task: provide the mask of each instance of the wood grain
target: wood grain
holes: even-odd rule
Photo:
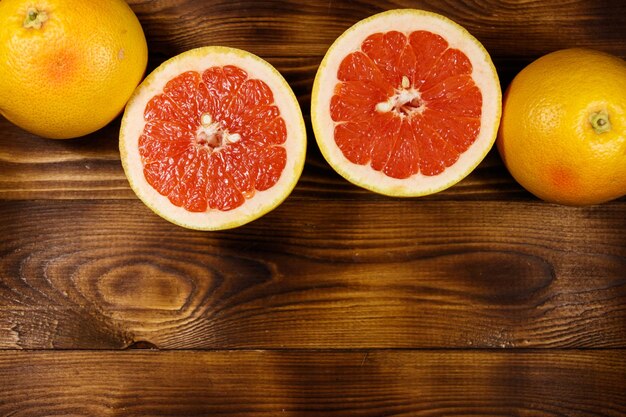
[[[504,88],[518,71],[535,58],[553,50],[569,47],[591,47],[626,57],[626,2],[614,0],[599,3],[580,0],[559,0],[546,4],[535,1],[363,1],[208,1],[178,0],[158,1],[132,0],[130,4],[138,15],[148,38],[152,68],[167,58],[191,48],[212,44],[244,48],[267,59],[283,73],[298,97],[304,113],[308,117],[311,87],[317,67],[327,49],[337,36],[355,22],[374,13],[393,8],[416,7],[441,13],[463,25],[483,42],[494,58]],[[115,122],[103,130],[82,139],[57,142],[41,139],[25,133],[2,119],[0,123],[0,198],[9,199],[135,199],[121,168],[117,146],[119,122]],[[527,200],[532,198],[510,178],[495,152],[467,179],[455,187],[430,199],[450,199]],[[375,196],[350,185],[331,170],[318,152],[309,126],[309,149],[306,169],[294,196],[301,197],[370,198]]]
[[[68,141],[52,141],[28,134],[4,120],[0,120],[0,199],[10,200],[47,199],[112,199],[133,200],[137,198],[130,188],[119,159],[118,140],[119,121],[115,121],[104,129],[84,138]],[[450,190],[425,198],[431,200],[534,200],[532,196],[524,190],[511,178],[494,150],[471,175]],[[309,131],[309,143],[306,165],[302,176],[291,198],[312,200],[326,197],[336,199],[381,199],[377,195],[352,185],[333,171],[320,154],[313,136]]]
[[[441,13],[465,27],[484,44],[494,56],[534,57],[550,51],[576,45],[611,50],[626,57],[626,46],[623,41],[626,4],[619,0],[612,0],[599,3],[585,0],[559,0],[550,2],[511,0],[506,1],[486,0],[461,2],[453,0],[397,0],[393,1],[373,0],[343,1],[237,1],[219,0],[200,2],[189,0],[172,0],[166,1],[132,0],[128,2],[137,13],[144,27],[152,54],[170,55],[201,45],[223,45],[245,48],[264,57],[301,57],[322,56],[333,41],[347,28],[358,21],[371,15],[388,9],[412,7]]]
[[[623,416],[626,412],[626,392],[622,389],[626,374],[626,358],[623,351],[602,351],[582,352],[557,350],[548,353],[526,352],[399,352],[395,351],[361,352],[173,352],[112,352],[0,353],[0,416],[33,417],[56,415],[89,416],[311,416],[358,416],[362,417],[399,416],[608,416]]]
[[[150,50],[149,71],[174,54],[196,47],[218,44],[246,49],[268,60],[285,76],[299,100],[307,122],[309,141],[305,171],[289,200],[261,219],[233,231],[205,233],[181,229],[155,216],[132,194],[121,167],[118,149],[119,120],[85,138],[54,142],[30,135],[0,117],[0,416],[322,416],[626,416],[626,198],[596,207],[570,208],[541,203],[514,182],[494,150],[467,179],[446,191],[420,199],[392,199],[362,190],[341,179],[320,156],[308,119],[312,82],[322,57],[334,39],[357,20],[391,8],[414,7],[438,12],[465,26],[491,52],[504,88],[526,64],[546,52],[569,47],[591,47],[626,58],[626,1],[557,0],[549,2],[533,0],[383,0],[329,1],[128,0],[144,27]]]
[[[0,203],[0,235],[4,236],[0,264],[0,348],[122,348],[141,340],[163,349],[271,348],[626,347],[626,244],[624,202],[579,209],[536,203],[398,200],[320,200],[313,202],[291,200],[261,219],[234,231],[211,233],[189,231],[163,221],[137,201],[7,201]]]

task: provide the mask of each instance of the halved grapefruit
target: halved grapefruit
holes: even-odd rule
[[[185,52],[163,63],[148,76],[130,99],[123,116],[120,137],[121,160],[131,187],[142,201],[157,214],[174,223],[191,229],[210,230],[228,229],[248,223],[275,208],[286,198],[294,187],[303,169],[306,149],[306,132],[301,111],[297,100],[284,78],[269,63],[248,52],[227,47],[204,47]]]
[[[384,12],[360,21],[345,32],[330,47],[319,68],[314,82],[311,107],[313,129],[322,154],[335,170],[352,183],[378,193],[394,196],[420,196],[434,193],[450,187],[468,175],[486,155],[495,141],[501,113],[501,92],[497,73],[489,55],[480,42],[459,25],[440,15],[420,10],[403,9]]]

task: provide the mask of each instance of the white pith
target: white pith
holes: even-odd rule
[[[396,89],[395,94],[391,96],[388,100],[377,103],[375,107],[375,110],[380,113],[386,113],[392,111],[399,117],[403,118],[413,114],[421,114],[425,109],[424,103],[421,103],[421,95],[419,91],[410,85],[410,82],[407,76],[403,76],[401,85]],[[405,109],[407,103],[411,103],[415,101],[418,102],[420,106],[411,106],[407,109]]]
[[[223,147],[229,144],[238,142],[241,138],[240,134],[236,133],[231,133],[208,113],[205,113],[200,116],[200,124],[196,132],[195,142],[198,147],[206,149],[209,152],[218,151]]]
[[[303,169],[306,149],[306,132],[302,115],[297,99],[283,77],[271,65],[255,55],[238,49],[222,47],[205,47],[188,51],[163,63],[142,82],[129,102],[124,113],[120,134],[120,150],[123,166],[131,186],[139,198],[156,213],[170,221],[185,227],[203,230],[214,230],[230,228],[242,225],[259,217],[276,207],[287,197],[295,185]],[[274,103],[278,108],[286,126],[287,138],[283,145],[287,150],[287,158],[286,165],[277,183],[268,190],[258,191],[242,205],[232,210],[224,211],[209,209],[205,212],[190,212],[171,203],[167,197],[160,194],[145,180],[138,144],[139,138],[145,126],[144,113],[148,101],[154,96],[163,92],[163,88],[168,81],[186,71],[196,71],[200,74],[210,67],[234,65],[245,71],[249,78],[264,81],[272,91],[274,98]],[[201,115],[201,125],[196,133],[208,135],[218,132],[222,135],[223,145],[240,139],[239,135],[221,131],[209,114]]]
[[[314,83],[311,106],[312,124],[318,144],[324,156],[337,172],[351,182],[364,188],[384,194],[398,196],[416,196],[430,194],[448,188],[462,179],[478,165],[492,147],[495,139],[501,111],[501,91],[496,71],[489,56],[480,43],[463,28],[446,18],[433,13],[411,9],[384,12],[364,20],[354,25],[338,38],[329,49],[318,70]],[[467,151],[460,155],[456,163],[438,175],[428,176],[418,173],[406,179],[395,179],[371,168],[370,164],[362,165],[354,164],[347,159],[336,144],[334,138],[335,123],[330,116],[330,102],[338,82],[337,73],[342,60],[350,53],[359,50],[362,43],[371,34],[388,32],[393,30],[408,34],[414,31],[425,30],[442,36],[448,43],[449,48],[459,49],[467,56],[473,67],[472,78],[482,94],[481,129],[479,136]],[[392,97],[391,111],[401,98],[401,92]],[[383,111],[389,107],[383,102],[376,110]]]

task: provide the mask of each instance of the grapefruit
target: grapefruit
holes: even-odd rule
[[[64,139],[86,135],[106,125],[119,114],[143,76],[147,62],[147,45],[140,23],[131,9],[123,0],[96,1],[88,0],[1,0],[0,5],[0,94],[0,113],[10,121],[28,131],[47,138]]]
[[[505,95],[502,122],[497,143],[503,161],[515,179],[530,192],[546,201],[576,206],[602,203],[626,194],[626,62],[617,57],[597,51],[576,48],[553,52],[538,59],[526,67],[514,78]]]
[[[324,157],[338,173],[354,184],[378,193],[394,196],[419,196],[438,192],[455,184],[471,172],[487,154],[495,141],[501,110],[501,93],[497,74],[489,55],[482,45],[461,26],[440,15],[420,10],[404,9],[384,12],[358,22],[339,37],[328,50],[315,77],[312,96],[312,123],[317,142]]]
[[[298,101],[286,81],[269,63],[250,53],[237,49],[213,46],[190,50],[163,63],[142,82],[129,101],[122,120],[120,135],[121,160],[130,185],[140,199],[157,214],[174,223],[191,229],[214,230],[236,227],[256,219],[279,205],[293,189],[303,169],[306,149],[306,131]]]

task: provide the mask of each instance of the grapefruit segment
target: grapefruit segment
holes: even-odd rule
[[[122,162],[132,188],[149,207],[166,219],[186,227],[207,230],[230,228],[249,222],[277,206],[291,192],[303,168],[306,138],[302,116],[295,96],[279,73],[266,62],[249,53],[231,48],[207,47],[186,52],[162,64],[142,83],[129,103],[123,118],[120,139]]]
[[[424,120],[429,121],[428,127],[438,134],[441,138],[447,138],[447,143],[450,144],[459,155],[465,152],[477,138],[480,132],[480,119],[467,117],[457,116],[431,109],[427,109],[424,113]]]
[[[350,54],[342,61],[338,70],[337,76],[339,80],[348,82],[349,81],[369,82],[370,83],[389,94],[393,94],[393,87],[383,76],[380,70],[370,58],[362,52],[358,51]]]
[[[391,177],[400,179],[409,177],[419,170],[419,145],[416,137],[414,133],[415,129],[411,120],[403,120],[398,133],[398,137],[394,144],[389,160],[395,161],[393,163],[384,165],[383,173]]]
[[[449,78],[454,76],[463,75],[471,75],[472,71],[472,66],[466,55],[458,49],[447,49],[439,58],[427,74],[420,77],[424,80],[420,87],[420,91],[426,91],[431,88],[435,87]],[[473,84],[471,77],[465,81]]]
[[[336,143],[344,156],[350,161],[355,164],[362,165],[368,162],[371,158],[371,140],[367,137],[370,133],[367,125],[348,122],[336,126],[334,132]]]
[[[232,176],[227,169],[223,154],[216,154],[216,156],[210,159],[207,175],[208,180],[207,197],[211,208],[223,211],[231,210],[242,205],[245,200],[240,190],[238,189]]]
[[[403,76],[408,76],[412,78],[413,70],[415,66],[415,56],[407,42],[406,36],[400,32],[394,31],[383,33],[376,33],[368,37],[361,45],[361,50],[374,62],[384,78],[392,87],[399,84]]]
[[[164,94],[160,94],[152,98],[145,109],[144,116],[146,121],[156,120],[165,121],[174,121],[177,123],[187,123],[178,107],[170,97]]]
[[[193,134],[184,127],[174,122],[163,122],[161,123],[147,123],[144,132],[141,136],[139,142],[139,150],[146,164],[157,162],[164,161],[170,158],[176,158],[186,150],[188,149],[193,138]]]
[[[414,51],[416,58],[416,66],[414,72],[413,85],[417,88],[421,87],[434,66],[439,59],[448,48],[448,42],[441,36],[433,32],[422,30],[411,31],[408,37],[408,41]]]
[[[182,74],[168,82],[164,89],[164,95],[170,99],[176,107],[180,116],[179,121],[187,124],[191,129],[195,126],[198,112],[196,100],[198,85],[200,82],[200,73],[190,71]]]
[[[376,104],[387,99],[387,94],[372,83],[357,81],[349,81],[340,84],[331,100],[330,109],[332,119],[337,122],[346,121],[359,121],[368,120],[376,115],[375,109]]]
[[[260,149],[256,156],[259,162],[255,181],[257,191],[263,191],[269,189],[276,182],[286,163],[286,153],[283,147],[267,147]]]
[[[379,171],[383,169],[388,163],[393,149],[397,140],[402,123],[401,119],[394,117],[388,113],[376,115],[369,126],[370,127],[369,134],[373,143],[371,154],[371,166],[374,170]]]
[[[482,160],[493,144],[500,116],[501,96],[497,74],[489,56],[480,43],[460,26],[437,14],[417,10],[405,9],[381,13],[359,22],[337,39],[325,56],[315,78],[312,99],[312,122],[317,141],[324,156],[334,169],[351,182],[370,190],[389,195],[406,196],[424,195],[443,190],[462,179]]]

